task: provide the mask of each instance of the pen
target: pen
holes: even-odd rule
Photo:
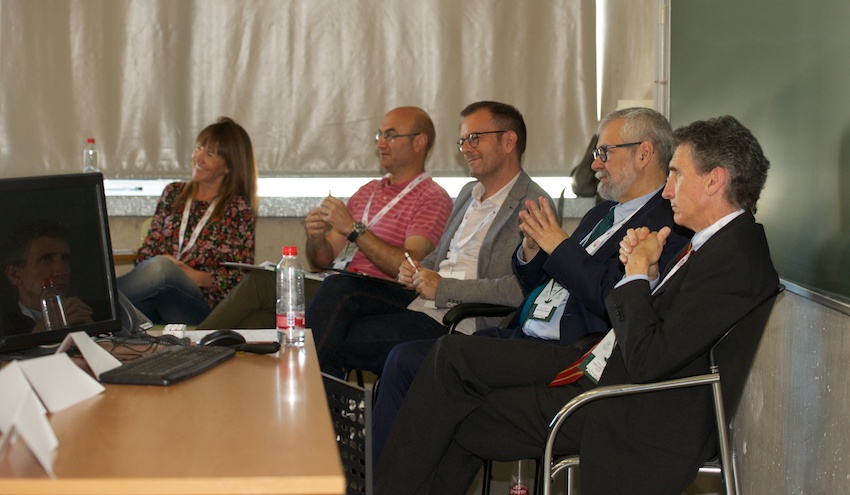
[[[411,265],[414,268],[415,272],[418,272],[418,269],[414,263],[408,252],[405,252],[404,255],[406,259]]]

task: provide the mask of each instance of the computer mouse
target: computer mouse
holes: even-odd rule
[[[206,335],[199,341],[199,345],[224,346],[232,346],[246,343],[245,338],[240,334],[232,330],[218,330]]]

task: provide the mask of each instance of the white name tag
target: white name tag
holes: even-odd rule
[[[597,384],[606,366],[610,356],[616,343],[616,336],[612,328],[593,350],[589,356],[579,365],[579,368],[585,375]]]
[[[345,246],[334,261],[333,264],[333,268],[340,270],[346,269],[351,262],[353,258],[359,250],[358,246],[354,243],[349,242]]]
[[[568,294],[566,289],[552,279],[537,296],[531,307],[528,318],[543,321],[550,322],[559,305],[563,304]]]

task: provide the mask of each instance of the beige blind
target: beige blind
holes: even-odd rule
[[[374,133],[385,111],[399,105],[419,105],[431,114],[437,127],[437,141],[428,166],[436,176],[463,176],[467,170],[455,147],[462,108],[472,101],[491,99],[512,103],[524,113],[530,133],[524,164],[533,175],[564,175],[579,159],[596,126],[595,5],[594,0],[420,0],[296,0],[284,1],[240,0],[156,1],[146,0],[3,0],[0,12],[0,173],[3,177],[78,172],[86,137],[96,137],[103,173],[110,178],[186,177],[195,134],[218,117],[226,114],[243,124],[253,139],[261,176],[372,176],[380,171],[374,151]]]

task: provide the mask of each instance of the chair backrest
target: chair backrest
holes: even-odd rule
[[[147,217],[143,222],[140,227],[140,245],[144,243],[145,237],[147,236],[150,226],[153,217]]]
[[[722,379],[724,410],[727,418],[731,418],[736,411],[741,398],[746,381],[767,322],[777,297],[784,290],[784,286],[780,285],[775,293],[759,304],[743,317],[715,344],[710,353],[711,364],[716,369],[720,371]]]

